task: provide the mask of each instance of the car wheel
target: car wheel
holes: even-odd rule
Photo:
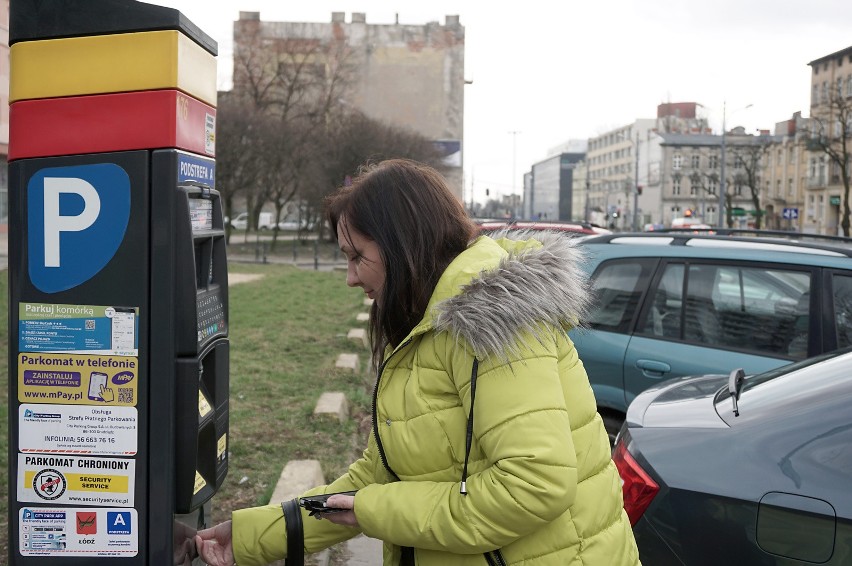
[[[611,447],[614,446],[616,438],[623,424],[623,417],[610,414],[601,414],[604,425]]]

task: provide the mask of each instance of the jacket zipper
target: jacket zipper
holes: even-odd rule
[[[398,346],[391,355],[378,367],[376,383],[374,387],[372,403],[372,417],[374,434],[381,461],[388,472],[397,480],[400,479],[391,468],[388,463],[384,450],[380,436],[379,431],[377,412],[377,398],[380,381],[385,367],[395,354],[411,342],[414,338],[410,338]]]
[[[508,566],[508,565],[499,549],[491,552],[483,553],[489,566]]]

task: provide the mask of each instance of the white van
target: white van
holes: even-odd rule
[[[272,230],[275,225],[273,212],[260,212],[258,219],[258,229],[262,231],[265,230]],[[231,225],[234,229],[241,230],[246,230],[248,227],[248,212],[243,212],[238,215],[231,221]]]

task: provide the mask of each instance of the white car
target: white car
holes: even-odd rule
[[[267,230],[272,230],[275,226],[273,214],[270,212],[261,212],[258,219],[258,229],[262,231]],[[243,212],[236,216],[230,223],[233,228],[239,230],[246,230],[248,227],[248,212]]]

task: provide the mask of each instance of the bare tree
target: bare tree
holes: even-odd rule
[[[258,180],[258,148],[263,142],[259,132],[263,123],[263,117],[257,109],[243,100],[228,93],[220,93],[217,111],[217,139],[216,170],[217,184],[223,203],[223,215],[233,218],[233,204],[234,198],[256,184]]]
[[[841,227],[845,237],[850,237],[850,151],[852,151],[852,99],[842,94],[840,84],[835,88],[831,89],[827,103],[827,110],[811,116],[811,130],[809,134],[809,147],[813,150],[826,155],[832,170],[829,179],[833,184],[839,182],[843,190],[841,220]]]
[[[765,212],[761,206],[760,191],[760,174],[762,170],[762,158],[768,152],[771,136],[758,136],[751,139],[740,141],[729,147],[734,163],[734,186],[745,187],[749,190],[749,197],[755,214],[755,228],[760,229]],[[727,200],[726,207],[728,214],[728,227],[732,226],[731,205],[731,200]]]

